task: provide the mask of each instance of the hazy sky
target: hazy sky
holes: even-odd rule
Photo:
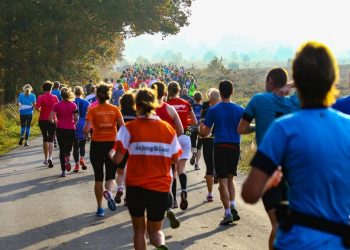
[[[184,51],[189,53],[188,57],[200,56],[206,50],[216,50],[220,55],[234,51],[249,51],[265,49],[274,51],[280,47],[289,47],[294,50],[303,42],[310,40],[317,40],[326,44],[337,54],[344,56],[350,49],[350,0],[293,0],[289,1],[279,0],[194,0],[192,7],[192,14],[189,20],[189,26],[183,28],[178,35],[168,37],[162,41],[159,35],[152,36],[146,35],[126,40],[125,59],[135,59],[138,55],[151,56],[165,50]]]

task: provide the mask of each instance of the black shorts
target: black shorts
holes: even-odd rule
[[[150,221],[163,221],[165,213],[168,207],[169,193],[167,192],[159,192],[146,189],[139,187],[127,186],[126,191],[126,199],[130,215],[134,217],[142,217],[145,215],[145,211],[147,211],[147,219]]]
[[[43,137],[43,141],[46,142],[53,142],[55,133],[56,125],[47,120],[39,120],[39,126]]]
[[[217,175],[218,178],[227,178],[230,176],[237,176],[237,169],[240,153],[240,148],[239,144],[233,143],[216,143],[218,144],[214,144],[214,161],[215,171]]]
[[[281,182],[277,187],[267,190],[262,197],[263,204],[265,208],[266,211],[273,210],[271,209],[276,209],[279,204],[280,204],[282,200],[287,200],[287,186],[286,182],[283,177]]]
[[[214,138],[208,137],[202,139],[203,145],[203,156],[206,167],[206,175],[207,175],[213,176],[214,168],[213,153],[214,147],[213,149],[214,143],[213,144]]]
[[[108,142],[100,142],[92,141],[90,145],[90,161],[93,167],[95,175],[95,181],[99,181],[101,182],[103,181],[104,173],[104,165],[105,167],[105,179],[106,181],[115,179],[116,171],[116,164],[113,163],[110,159],[108,155],[110,150],[112,149],[114,145],[114,141]]]

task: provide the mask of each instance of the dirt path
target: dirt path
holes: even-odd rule
[[[123,206],[118,207],[117,212],[112,212],[107,209],[105,218],[100,219],[94,216],[96,206],[93,191],[93,171],[89,165],[88,171],[68,174],[66,178],[59,178],[60,171],[57,148],[54,153],[54,169],[48,169],[42,165],[43,154],[41,147],[41,137],[32,140],[30,148],[17,148],[0,158],[0,249],[133,249],[132,240],[132,227],[127,209]],[[176,210],[178,216],[181,223],[181,228],[174,230],[170,228],[168,222],[165,222],[164,229],[168,246],[173,249],[267,249],[267,243],[270,226],[261,203],[254,206],[244,204],[240,197],[240,188],[245,176],[239,176],[237,180],[238,192],[238,206],[241,219],[236,225],[225,227],[218,225],[224,212],[219,201],[219,196],[216,186],[214,190],[215,200],[211,203],[205,202],[206,188],[204,180],[204,167],[199,171],[194,171],[192,166],[188,165],[189,195],[189,207],[187,211]],[[150,245],[149,249],[154,249]]]

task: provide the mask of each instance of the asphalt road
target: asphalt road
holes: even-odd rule
[[[32,140],[29,148],[18,148],[1,157],[0,162],[0,249],[133,249],[132,238],[132,226],[126,206],[119,206],[116,212],[112,212],[107,209],[105,218],[95,218],[96,206],[93,190],[94,179],[93,172],[87,156],[88,170],[77,173],[70,173],[64,178],[59,178],[60,171],[58,155],[58,149],[54,153],[54,168],[49,169],[42,164],[43,158],[41,143],[41,137]],[[165,220],[164,231],[169,249],[267,249],[267,244],[270,227],[268,219],[261,203],[253,206],[245,204],[240,197],[240,188],[245,177],[241,175],[236,179],[238,209],[241,219],[238,223],[227,226],[219,226],[219,222],[222,218],[223,212],[217,188],[214,186],[214,202],[208,204],[205,199],[207,194],[204,179],[204,166],[202,162],[202,170],[194,171],[192,166],[187,166],[188,175],[189,207],[187,211],[175,210],[181,224],[180,228],[174,230],[169,227],[169,223]],[[155,249],[150,245],[148,249]]]

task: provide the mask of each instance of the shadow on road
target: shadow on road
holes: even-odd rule
[[[70,235],[83,235],[62,244],[54,249],[80,249],[82,248],[87,249],[91,248],[96,249],[100,249],[102,245],[104,249],[112,249],[104,247],[108,241],[111,246],[120,246],[121,244],[125,245],[130,243],[132,239],[128,239],[128,237],[123,237],[124,241],[118,237],[118,233],[123,232],[130,234],[130,229],[126,230],[124,229],[131,227],[131,222],[126,222],[91,233],[84,233],[84,230],[91,230],[91,227],[105,223],[104,219],[112,219],[108,216],[102,219],[95,217],[94,213],[86,213],[79,215],[62,220],[40,227],[31,229],[18,234],[2,237],[0,239],[0,243],[1,249],[5,249],[9,250],[26,248],[47,240],[53,240],[59,236]]]
[[[53,176],[45,177],[17,183],[9,184],[0,187],[0,192],[1,196],[0,199],[0,203],[5,202],[12,202],[21,199],[25,198],[31,195],[45,192],[56,189],[62,188],[66,188],[70,186],[73,186],[82,182],[87,182],[95,179],[93,177],[90,173],[90,175],[84,175],[79,177],[71,178],[67,177],[63,182],[62,179],[56,176],[57,175]],[[2,196],[5,194],[17,190],[21,189],[29,189],[27,190],[18,192],[7,196]]]

